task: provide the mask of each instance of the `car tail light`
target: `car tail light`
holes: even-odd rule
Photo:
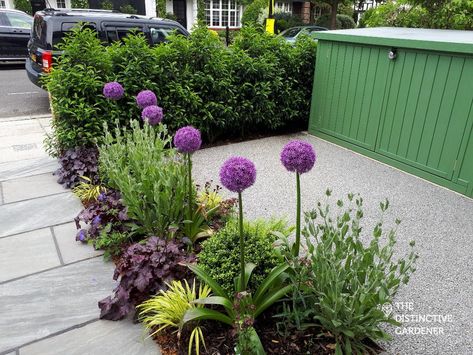
[[[50,51],[46,51],[42,53],[42,63],[43,71],[46,72],[50,72],[52,65],[52,52]]]

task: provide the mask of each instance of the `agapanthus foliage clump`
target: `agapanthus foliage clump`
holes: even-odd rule
[[[157,105],[157,98],[154,92],[150,90],[144,90],[140,92],[139,92],[137,96],[136,97],[136,102],[138,106],[142,109],[143,109],[149,106],[156,105]]]
[[[126,224],[129,220],[119,192],[112,190],[108,190],[100,194],[96,202],[90,203],[87,207],[83,209],[75,219],[76,226],[78,230],[76,237],[76,241],[86,242],[96,240],[104,230],[108,233],[118,232],[121,233],[127,232],[128,228]]]
[[[74,187],[81,182],[81,176],[87,176],[94,184],[98,182],[98,149],[94,147],[75,147],[77,148],[67,150],[59,157],[58,161],[60,165],[60,168],[56,170],[54,174],[58,177],[57,182],[65,187],[70,188]]]
[[[112,100],[120,100],[124,95],[124,89],[122,85],[120,83],[116,82],[109,82],[104,85],[103,90],[103,94],[105,98]]]
[[[201,134],[199,130],[191,126],[187,126],[179,129],[175,134],[173,142],[178,151],[182,153],[192,153],[200,149],[202,143]]]
[[[184,244],[179,239],[167,240],[156,237],[150,237],[145,244],[136,243],[130,246],[123,254],[118,263],[113,276],[114,280],[119,280],[119,284],[115,289],[113,295],[107,297],[98,303],[101,310],[100,319],[119,320],[131,313],[134,314],[136,306],[162,290],[166,290],[167,284],[174,280],[181,280],[186,278],[189,272],[185,264],[195,262],[195,256],[187,252]]]
[[[220,178],[222,185],[232,192],[236,192],[240,193],[244,190],[253,185],[256,179],[256,169],[253,163],[249,160],[245,158],[241,157],[232,157],[225,162],[221,168],[220,173]]]
[[[163,116],[163,109],[160,107],[155,105],[151,105],[149,106],[148,106],[143,109],[141,117],[142,117],[143,121],[153,126],[158,124],[162,122]]]

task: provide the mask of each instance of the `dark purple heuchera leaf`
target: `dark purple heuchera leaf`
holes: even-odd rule
[[[123,318],[129,314],[134,312],[136,306],[152,296],[162,289],[166,289],[165,283],[177,279],[182,279],[190,277],[189,269],[184,265],[195,262],[195,256],[186,252],[186,246],[179,240],[167,240],[155,237],[150,237],[145,244],[141,244],[137,243],[130,246],[121,257],[114,272],[114,279],[119,280],[119,284],[115,289],[113,295],[101,300],[98,304],[101,311],[100,318],[111,320],[118,320]]]
[[[75,147],[77,148],[67,150],[65,153],[60,156],[59,161],[61,167],[53,174],[58,176],[58,183],[63,185],[68,188],[71,188],[77,185],[80,181],[80,176],[85,176],[91,179],[93,183],[98,183],[98,149],[94,147],[89,148],[83,147]]]
[[[123,203],[119,192],[110,189],[106,192],[100,194],[98,200],[90,204],[84,209],[83,209],[75,219],[76,227],[79,230],[76,236],[77,241],[87,242],[87,241],[96,239],[105,228],[108,228],[108,232],[118,232],[122,233],[128,231],[127,222],[131,221],[128,218],[126,208]],[[82,228],[81,222],[85,223],[88,228]]]

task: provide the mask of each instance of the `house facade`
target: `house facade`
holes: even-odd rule
[[[45,0],[46,7],[57,8],[71,8],[71,0]],[[13,9],[15,9],[14,2],[14,0],[0,0],[0,8]]]

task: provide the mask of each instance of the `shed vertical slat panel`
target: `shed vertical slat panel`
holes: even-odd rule
[[[323,127],[328,126],[329,128],[334,126],[334,121],[331,115],[334,100],[337,96],[334,91],[335,83],[335,79],[337,72],[337,61],[339,49],[340,46],[336,43],[334,43],[331,49],[330,58],[329,73],[327,83],[328,81],[328,88],[326,96],[327,101],[327,105],[325,108],[325,113],[323,119],[325,121]]]
[[[359,84],[357,89],[355,92],[355,102],[353,107],[353,111],[349,130],[349,134],[353,139],[357,139],[359,127],[363,118],[361,114],[362,107],[368,105],[369,97],[365,96],[365,91],[367,84],[368,79],[367,75],[369,70],[370,56],[370,47],[361,47],[360,60],[358,79]]]
[[[452,57],[449,72],[445,86],[446,95],[444,95],[439,112],[439,117],[434,134],[432,139],[430,152],[428,161],[428,165],[434,167],[438,170],[448,172],[449,174],[448,178],[452,177],[455,161],[458,155],[458,151],[460,144],[460,138],[463,135],[466,124],[466,117],[462,116],[452,117],[453,110],[455,106],[455,102],[458,98],[458,90],[463,70],[464,62],[464,58],[458,57]],[[460,102],[457,106],[461,107],[463,106]]]
[[[417,160],[421,140],[423,135],[424,129],[429,123],[427,114],[432,97],[432,88],[437,72],[439,57],[436,55],[428,54],[427,57],[425,73],[422,82],[421,86],[419,89],[420,92],[415,113],[415,119],[413,123],[412,131],[410,137],[410,141],[407,154],[407,160],[414,162]]]
[[[424,166],[427,166],[431,145],[438,119],[441,104],[445,91],[445,84],[448,74],[450,66],[451,58],[444,56],[440,56],[434,81],[432,88],[432,94],[427,113],[426,122],[419,145],[419,150],[415,161]]]
[[[340,127],[343,123],[343,118],[339,112],[340,105],[344,98],[339,94],[343,87],[345,83],[345,76],[350,72],[346,69],[348,62],[352,59],[347,56],[347,46],[339,44],[337,44],[338,48],[338,56],[336,59],[336,71],[334,79],[334,90],[332,94],[333,98],[332,105],[330,113],[330,128],[336,131],[339,131]]]
[[[342,135],[347,137],[354,138],[350,129],[352,124],[353,116],[353,112],[355,104],[355,97],[358,89],[361,83],[359,79],[361,61],[361,56],[362,48],[359,46],[355,46],[353,54],[353,58],[352,69],[348,80],[345,85],[349,85],[347,102],[344,113],[344,118],[341,129],[336,132],[341,132]],[[364,80],[366,78],[360,78],[360,80]]]
[[[404,115],[404,122],[401,131],[401,136],[404,142],[398,146],[398,154],[410,160],[409,153],[412,147],[413,141],[412,139],[416,130],[414,128],[416,124],[423,125],[426,116],[421,117],[417,116],[417,112],[422,109],[424,102],[421,98],[425,90],[422,90],[422,86],[426,77],[427,53],[417,53],[411,81],[411,88],[412,94],[408,98]],[[417,145],[415,148],[417,152]]]
[[[389,133],[389,140],[388,151],[397,155],[400,146],[407,145],[408,137],[402,134],[402,130],[406,116],[405,116],[409,96],[415,94],[411,92],[412,84],[412,77],[416,60],[416,53],[405,53],[399,87],[395,106],[395,110],[392,117],[393,123],[391,130]]]
[[[372,98],[373,98],[375,86],[375,80],[378,70],[378,62],[379,48],[369,48],[369,56],[366,60],[367,62],[368,70],[366,74],[366,79],[364,84],[363,97],[364,99],[361,108],[360,116],[355,138],[360,141],[366,142],[374,147],[375,141],[370,141],[367,131],[372,128],[372,125],[368,125],[370,118],[370,114],[373,102]]]

